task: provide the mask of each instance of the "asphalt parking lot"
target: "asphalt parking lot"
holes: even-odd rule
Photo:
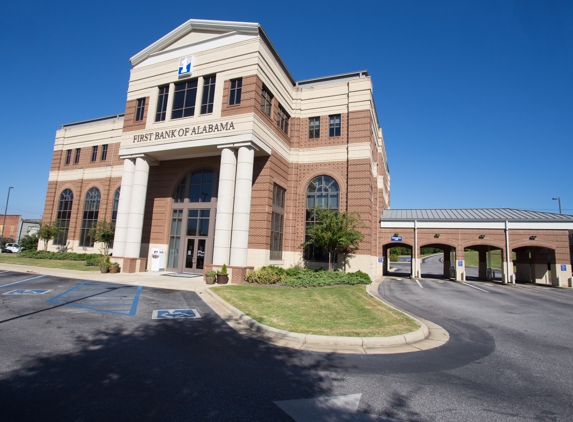
[[[52,420],[75,421],[127,420],[300,421],[307,420],[516,421],[527,420],[562,421],[573,420],[573,344],[570,327],[573,323],[573,291],[532,286],[504,286],[491,283],[458,283],[441,280],[388,279],[380,285],[379,294],[400,308],[437,323],[448,330],[452,339],[438,349],[397,355],[347,355],[294,350],[266,344],[239,335],[203,302],[201,293],[6,271],[0,273],[0,420],[5,421]],[[353,411],[330,406],[332,396],[355,400]],[[304,415],[289,417],[284,410],[293,407]],[[183,318],[171,318],[186,308],[195,311]],[[165,319],[153,319],[155,311],[164,310]]]

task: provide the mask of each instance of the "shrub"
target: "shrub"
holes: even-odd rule
[[[390,262],[398,262],[399,260],[399,255],[397,254],[391,253],[390,256]]]
[[[298,287],[314,287],[338,285],[346,285],[369,284],[371,283],[370,277],[365,273],[358,271],[354,273],[347,273],[339,271],[319,271],[305,270],[294,276],[287,277],[283,284],[287,286]]]
[[[247,272],[245,276],[245,281],[250,283],[269,284],[276,284],[281,283],[285,280],[286,274],[286,270],[282,268],[274,266],[265,266],[253,271],[253,270]]]
[[[289,276],[295,276],[305,270],[303,266],[299,263],[290,268],[286,269],[286,275]]]
[[[26,258],[42,259],[59,260],[85,261],[90,260],[97,260],[98,263],[92,265],[99,265],[100,254],[75,253],[71,252],[51,252],[40,250],[25,250],[18,254],[19,257]]]
[[[88,259],[85,260],[85,266],[100,266],[101,260],[101,255],[96,254],[92,254],[94,255],[86,258]]]
[[[365,273],[359,270],[354,273],[353,274],[359,277],[368,283],[365,284],[371,284],[372,282],[372,281],[370,277],[367,273]]]
[[[245,281],[249,283],[270,284],[280,284],[293,287],[314,287],[338,285],[345,285],[368,284],[372,283],[371,279],[368,274],[361,271],[353,273],[347,273],[340,271],[326,271],[322,269],[313,270],[311,269],[293,268],[285,269],[274,266],[267,266],[254,270],[248,271],[245,277]]]
[[[26,250],[37,250],[39,239],[36,233],[31,235],[26,235],[21,238],[19,244],[22,247]]]
[[[256,281],[256,274],[258,273],[254,270],[248,270],[245,276],[245,281],[248,283],[255,283]]]

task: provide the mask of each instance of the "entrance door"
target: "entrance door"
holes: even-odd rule
[[[185,252],[183,272],[202,273],[205,265],[206,259],[210,259],[210,256],[212,237],[209,236],[211,223],[211,209],[189,209],[187,212],[187,220],[186,235],[183,241],[185,242],[184,247]]]
[[[197,238],[187,238],[187,245],[185,263],[185,272],[193,272],[193,270],[203,270],[205,261],[206,245],[207,239]]]

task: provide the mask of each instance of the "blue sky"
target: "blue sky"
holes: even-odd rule
[[[503,207],[558,212],[557,202],[551,199],[560,196],[563,212],[573,214],[572,174],[573,138],[573,2],[565,0],[539,1],[397,1],[377,0],[357,2],[328,1],[250,2],[213,1],[209,2],[153,1],[124,2],[103,0],[96,2],[30,0],[4,3],[0,10],[1,91],[0,112],[3,173],[0,182],[0,201],[2,214],[9,186],[13,186],[8,213],[41,219],[55,134],[61,124],[124,112],[130,65],[129,58],[190,18],[257,22],[262,25],[296,80],[367,69],[373,79],[375,100],[389,158],[392,208],[470,208]]]

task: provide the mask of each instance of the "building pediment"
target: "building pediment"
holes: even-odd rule
[[[194,44],[200,43],[235,34],[247,34],[258,35],[262,29],[258,23],[242,22],[222,21],[200,20],[190,19],[135,55],[130,60],[132,66],[138,65],[154,54],[171,50]]]

